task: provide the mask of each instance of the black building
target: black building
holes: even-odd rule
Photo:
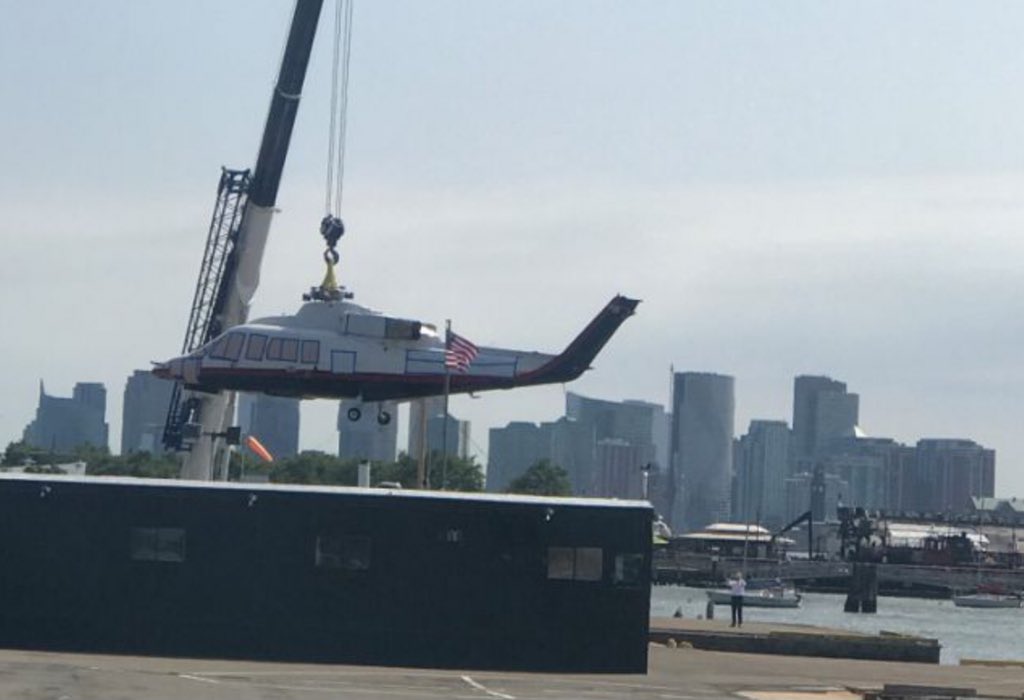
[[[338,488],[20,475],[0,478],[0,528],[5,565],[0,568],[0,645],[47,649],[338,662],[435,667],[642,673],[646,671],[651,559],[651,509],[647,503]]]

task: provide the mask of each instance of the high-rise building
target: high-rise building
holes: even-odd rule
[[[635,445],[624,439],[618,438],[604,438],[597,441],[595,467],[592,480],[594,496],[636,499],[643,499],[643,476],[645,465],[650,463],[647,459],[649,451],[645,445]]]
[[[914,449],[887,438],[852,437],[834,441],[820,458],[820,463],[827,473],[834,474],[847,484],[847,490],[843,495],[844,505],[893,512],[905,510],[904,494],[909,494],[908,481],[911,475],[910,467],[914,462]]]
[[[108,447],[108,426],[105,420],[106,390],[102,383],[76,383],[71,398],[50,396],[46,394],[42,381],[40,381],[40,396],[35,418],[24,430],[23,439],[28,445],[56,451],[68,451],[82,445],[93,445],[99,447]]]
[[[446,420],[444,413],[444,397],[438,396],[410,401],[410,415],[408,433],[408,454],[414,459],[418,459],[421,450],[422,438],[425,432],[427,454],[444,452],[449,455],[461,458],[469,458],[471,435],[471,425],[469,421],[461,421],[449,413]]]
[[[659,470],[666,466],[666,462],[659,462],[659,457],[667,461],[666,420],[664,409],[661,405],[637,400],[618,402],[596,399],[569,392],[566,397],[566,418],[577,424],[576,432],[590,437],[590,444],[580,445],[583,453],[575,461],[574,487],[579,495],[626,498],[642,496],[642,477],[644,469]]]
[[[673,379],[672,448],[669,484],[672,505],[668,520],[674,531],[693,531],[714,522],[728,520],[730,513],[730,495],[732,480],[735,401],[735,383],[733,377],[710,373],[684,372],[675,374]]]
[[[749,523],[757,522],[772,528],[778,528],[786,524],[787,510],[785,480],[789,475],[790,429],[784,421],[764,420],[752,420],[746,434],[738,441],[735,467],[737,487],[734,494],[733,515],[737,521]]]
[[[502,428],[490,428],[489,433],[489,443],[486,476],[486,490],[493,492],[504,492],[512,481],[520,476],[531,466],[544,459],[552,460],[551,449],[552,445],[550,424],[537,425],[531,422],[515,421]]]
[[[144,452],[159,454],[163,452],[162,437],[174,383],[157,377],[147,370],[136,370],[127,380],[124,391],[122,417],[121,453]]]
[[[339,457],[346,459],[355,459],[390,463],[395,461],[397,444],[397,403],[389,401],[381,402],[380,410],[389,413],[392,419],[384,426],[378,422],[375,411],[365,409],[360,401],[352,400],[342,400],[339,404],[337,423],[339,435]],[[361,416],[356,422],[349,419],[348,410],[354,407],[360,408]]]
[[[859,416],[859,395],[848,393],[845,383],[823,376],[800,375],[796,377],[794,383],[793,420],[790,469],[793,473],[813,470],[818,453],[834,439],[856,435]]]
[[[833,521],[837,519],[838,506],[845,503],[844,493],[848,492],[848,484],[835,474],[827,474],[821,468],[812,473],[804,472],[792,475],[785,480],[787,511],[786,520],[791,521],[808,510],[812,510],[812,517],[816,522]]]
[[[990,497],[994,495],[995,468],[995,450],[985,448],[970,440],[960,439],[924,439],[917,442],[912,494],[909,505],[912,510],[930,513],[946,513],[969,512],[973,506],[972,496]]]
[[[300,400],[295,398],[278,397],[261,394],[239,393],[238,398],[238,422],[244,435],[254,435],[267,449],[275,459],[279,459],[294,456],[298,453],[300,418]]]

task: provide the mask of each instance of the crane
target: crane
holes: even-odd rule
[[[260,269],[322,5],[322,0],[297,0],[255,167],[251,170],[222,169],[217,195],[182,351],[190,352],[227,329],[247,321],[250,303],[258,285]],[[208,394],[186,391],[178,382],[173,390],[164,432],[164,445],[175,450],[188,450],[181,469],[181,478],[208,480],[220,475],[226,479],[227,441],[238,434],[228,428],[234,413],[234,395],[231,391]]]

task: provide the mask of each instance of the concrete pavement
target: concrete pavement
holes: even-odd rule
[[[0,650],[0,698],[31,700],[266,700],[308,700],[312,698],[349,698],[356,700],[458,698],[462,700],[551,700],[623,698],[634,700],[697,700],[729,698],[756,700],[834,700],[846,696],[840,691],[848,687],[871,689],[894,683],[975,688],[982,697],[1021,698],[1024,691],[1024,669],[1017,667],[952,666],[754,655],[653,647],[647,675],[574,675],[432,670],[93,655]]]

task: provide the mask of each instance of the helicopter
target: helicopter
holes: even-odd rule
[[[312,288],[296,314],[261,318],[233,327],[186,355],[153,364],[152,373],[161,378],[180,381],[186,389],[202,392],[244,391],[299,398],[349,398],[368,403],[390,400],[409,400],[450,393],[467,393],[573,381],[581,375],[626,318],[632,315],[640,301],[619,294],[612,298],[577,336],[558,354],[478,346],[449,331],[442,333],[432,324],[383,314],[353,302],[351,293],[335,284],[330,266],[323,285]],[[362,412],[356,406],[348,411],[349,420],[359,420]],[[387,425],[391,416],[379,411],[377,421]]]

